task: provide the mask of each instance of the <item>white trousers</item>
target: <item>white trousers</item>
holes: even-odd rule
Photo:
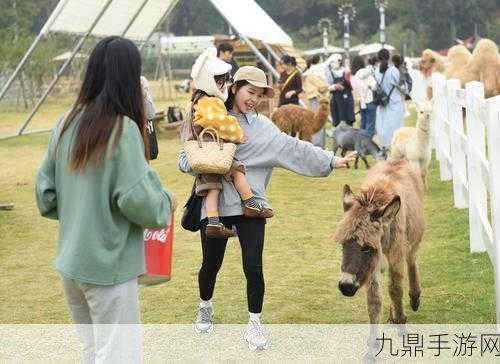
[[[140,322],[140,312],[138,296],[138,287],[137,278],[117,285],[105,286],[85,283],[61,277],[63,288],[73,321],[76,325],[78,338],[83,347],[83,363],[88,364],[113,363],[142,363],[142,340]]]

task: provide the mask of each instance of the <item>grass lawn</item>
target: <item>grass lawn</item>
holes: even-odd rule
[[[278,215],[268,221],[264,254],[264,270],[266,281],[264,323],[368,323],[364,290],[353,298],[344,298],[336,287],[340,272],[341,247],[333,245],[330,238],[342,214],[340,193],[345,182],[357,190],[365,173],[364,166],[359,170],[336,171],[329,178],[305,178],[284,170],[275,170],[267,194]],[[0,162],[3,170],[0,179],[0,202],[14,202],[14,211],[0,211],[0,323],[68,323],[70,319],[57,275],[52,266],[57,238],[57,223],[40,217],[34,201],[34,177],[46,147],[49,134],[43,133],[0,141]],[[427,228],[419,258],[422,286],[421,311],[412,312],[405,292],[405,307],[410,323],[491,323],[495,320],[493,270],[486,254],[470,254],[468,246],[468,211],[453,208],[451,183],[440,182],[437,164],[433,162],[429,175],[425,209]],[[191,323],[193,319],[198,298],[197,275],[201,260],[199,236],[183,230],[176,223],[174,244],[173,277],[168,284],[141,289],[142,318],[144,323]],[[246,292],[239,245],[234,238],[229,245],[224,263],[219,275],[214,298],[217,323],[244,323],[247,319]],[[177,171],[176,155],[182,145],[177,140],[160,139],[160,158],[152,163],[167,188],[177,194],[181,202],[185,201],[191,189],[192,178]],[[65,107],[54,101],[42,115],[47,120]],[[388,313],[389,301],[386,280],[384,276],[384,320]],[[0,112],[0,120],[13,119],[14,113]],[[180,220],[180,210],[175,219]]]

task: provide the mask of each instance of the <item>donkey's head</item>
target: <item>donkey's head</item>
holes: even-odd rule
[[[338,227],[334,237],[335,241],[341,244],[343,252],[342,264],[341,268],[342,274],[339,284],[339,290],[346,296],[353,296],[361,286],[368,282],[379,263],[382,253],[382,240],[389,232],[389,227],[399,210],[401,203],[399,196],[395,196],[375,189],[364,190],[360,196],[355,196],[348,185],[344,185],[343,197],[344,216]]]

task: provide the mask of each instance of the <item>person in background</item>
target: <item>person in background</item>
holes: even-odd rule
[[[147,122],[146,130],[147,130],[150,152],[149,156],[151,160],[157,159],[159,151],[156,130],[154,121],[156,114],[156,110],[154,102],[149,87],[149,83],[147,79],[143,76],[141,76],[141,83],[144,102],[144,109],[145,115]]]
[[[231,65],[232,66],[231,73],[231,77],[233,77],[239,67],[235,60],[234,59],[234,48],[231,44],[227,43],[222,43],[218,45],[217,50],[217,57],[223,61]]]
[[[288,55],[284,55],[281,60],[283,71],[279,82],[281,91],[279,97],[279,106],[290,104],[299,104],[299,99],[298,95],[302,92],[302,78],[300,72],[296,68],[297,64],[295,58]]]
[[[367,68],[369,69],[373,76],[374,76],[377,69],[378,64],[378,60],[377,56],[372,56],[367,59]]]
[[[378,51],[378,58],[380,63],[376,72],[375,77],[378,84],[389,98],[389,101],[386,106],[378,105],[377,110],[376,125],[376,129],[381,146],[386,147],[390,147],[394,131],[403,126],[405,114],[404,97],[399,88],[400,80],[400,72],[394,65],[389,63],[390,55],[389,51],[385,48]]]
[[[309,107],[312,111],[316,112],[318,108],[320,96],[328,91],[328,85],[326,82],[325,77],[324,66],[320,62],[320,58],[318,54],[309,59],[308,62],[308,68],[304,73],[304,83],[303,88],[309,103]],[[323,127],[320,131],[312,136],[312,143],[316,146],[323,148],[325,148],[325,131]]]
[[[48,149],[37,175],[35,188],[37,205],[41,216],[59,221],[58,245],[55,268],[59,273],[65,296],[83,348],[83,363],[142,363],[141,337],[138,325],[122,325],[118,329],[115,324],[141,324],[137,277],[145,272],[145,257],[143,235],[144,228],[166,228],[176,205],[174,196],[163,189],[160,180],[148,163],[149,150],[141,80],[141,59],[139,51],[133,42],[113,35],[100,41],[90,55],[82,86],[73,108],[67,117],[55,127],[49,140]]]
[[[412,79],[409,73],[405,62],[402,56],[396,54],[392,56],[391,60],[394,66],[398,69],[400,73],[400,77],[399,88],[401,92],[405,95],[405,99],[411,99],[409,95],[411,91],[412,85]]]
[[[373,74],[369,67],[365,67],[365,63],[363,57],[359,56],[355,56],[352,61],[351,66],[351,71],[352,75],[351,80],[353,91],[357,96],[360,105],[361,123],[361,129],[366,131],[371,138],[375,133],[376,106],[373,102],[373,92],[376,88],[376,82]]]
[[[330,105],[333,124],[336,128],[342,121],[352,126],[355,121],[354,102],[350,80],[350,73],[348,69],[343,67],[342,56],[339,54],[334,54],[325,61],[327,66],[326,71],[326,78],[331,94],[331,98]]]

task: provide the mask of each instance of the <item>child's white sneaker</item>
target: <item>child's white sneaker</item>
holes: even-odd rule
[[[198,309],[195,326],[195,331],[198,333],[209,333],[213,331],[213,321],[214,311],[212,306],[205,306],[199,305]]]
[[[250,349],[253,350],[266,350],[268,347],[267,341],[262,332],[261,324],[259,320],[250,319],[248,323],[246,332],[244,338],[247,342]]]

